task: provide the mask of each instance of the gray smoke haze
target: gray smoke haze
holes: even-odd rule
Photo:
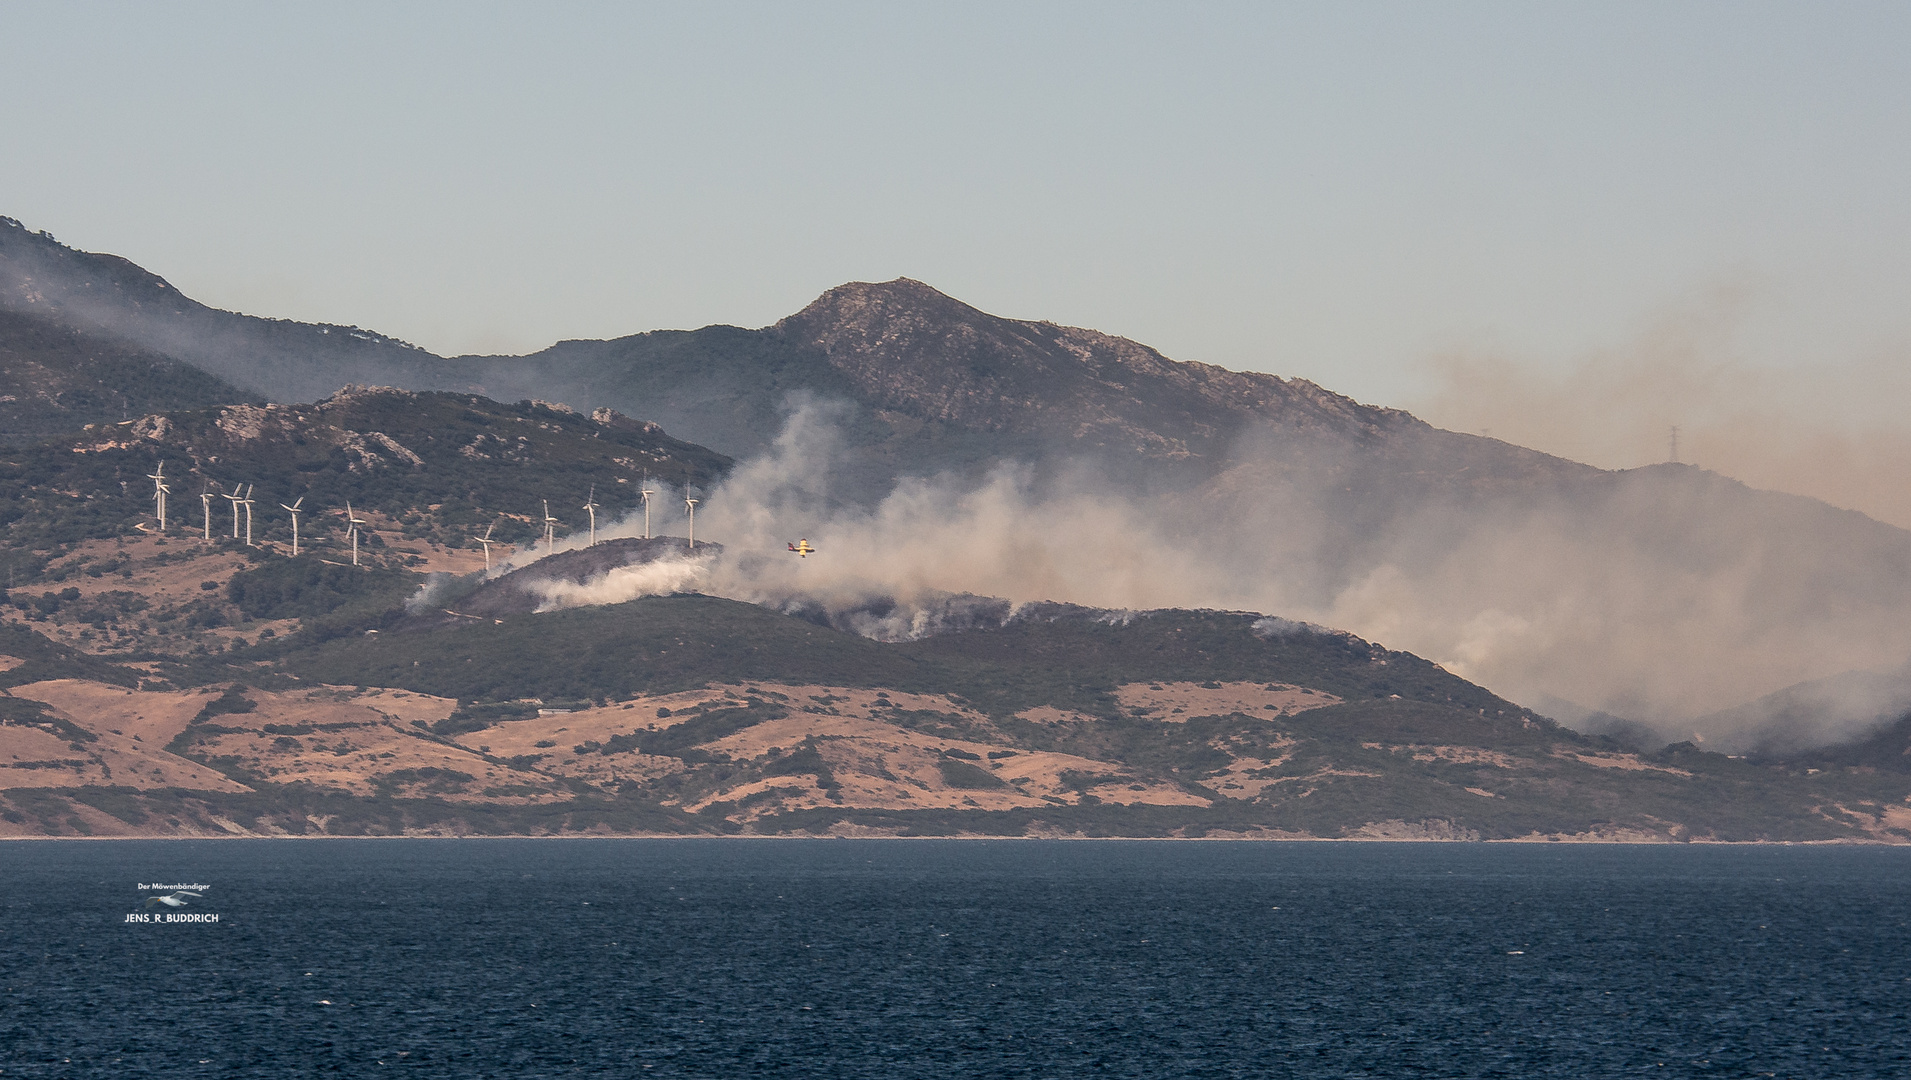
[[[1736,743],[1770,753],[1784,754],[1863,738],[1879,726],[1879,718],[1899,718],[1911,710],[1911,664],[1890,672],[1853,672],[1798,684],[1748,703],[1693,721],[1693,738],[1729,736]]]
[[[935,631],[953,596],[999,597],[1014,605],[1052,600],[1105,609],[1200,607],[1248,610],[1342,629],[1428,657],[1519,702],[1558,699],[1640,721],[1669,741],[1701,735],[1709,747],[1731,750],[1773,740],[1772,717],[1720,712],[1799,682],[1860,669],[1893,669],[1911,657],[1902,533],[1864,518],[1743,486],[1687,466],[1598,475],[1590,487],[1522,489],[1516,497],[1431,498],[1408,483],[1371,487],[1374,466],[1354,449],[1301,454],[1276,440],[1244,451],[1242,462],[1197,490],[1144,494],[1100,480],[1086,468],[1038,482],[1033,469],[1006,463],[979,480],[908,478],[872,507],[833,500],[831,479],[843,455],[842,407],[809,402],[797,407],[770,452],[744,463],[699,507],[698,534],[725,545],[722,555],[621,573],[552,594],[550,604],[599,603],[689,588],[789,610],[806,607],[853,613],[861,633],[892,640]],[[1867,699],[1794,708],[1782,718],[1790,743],[1807,746],[1861,733],[1876,687]],[[1815,550],[1827,528],[1853,537],[1836,550]],[[798,560],[784,545],[806,537],[821,554]],[[641,532],[640,517],[601,528],[602,536]]]
[[[1901,405],[1911,398],[1911,346],[1777,369],[1748,362],[1740,343],[1752,303],[1771,299],[1748,287],[1720,288],[1661,314],[1621,347],[1586,355],[1563,367],[1552,368],[1493,349],[1453,350],[1431,360],[1436,389],[1411,407],[1416,414],[1451,431],[1487,432],[1506,441],[1608,468],[1628,468],[1668,459],[1670,428],[1679,427],[1679,458],[1734,477],[1754,487],[1809,496],[1911,529],[1911,429]]]
[[[949,478],[905,478],[872,508],[832,499],[832,480],[844,453],[838,427],[844,406],[811,402],[799,405],[768,454],[743,463],[711,497],[706,521],[729,548],[712,585],[726,595],[774,605],[799,596],[846,608],[883,596],[909,605],[939,595],[973,593],[1021,603],[1050,600],[1110,608],[1185,606],[1187,597],[1224,596],[1223,575],[1195,560],[1164,558],[1163,537],[1146,502],[1064,477],[1037,492],[1031,468],[1001,464],[976,484]],[[824,553],[805,560],[789,555],[786,544],[807,538]]]

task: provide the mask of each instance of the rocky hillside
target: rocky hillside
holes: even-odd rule
[[[18,625],[0,632],[0,835],[533,835],[602,834],[1195,836],[1672,841],[1911,839],[1911,772],[1868,763],[1825,769],[1735,760],[1683,745],[1649,756],[1560,728],[1416,658],[1340,634],[1239,613],[1167,611],[1119,615],[1055,608],[1014,612],[996,623],[907,643],[881,644],[745,604],[698,596],[656,597],[600,607],[404,625],[343,594],[240,651],[187,663],[116,662],[53,643]],[[222,591],[242,600],[276,570],[239,570]]]
[[[0,217],[0,317],[0,326],[39,326],[43,335],[75,335],[88,342],[115,342],[141,356],[164,357],[163,363],[184,364],[241,390],[224,402],[250,397],[281,401],[314,401],[348,384],[441,385],[443,376],[417,377],[441,361],[409,344],[352,326],[316,325],[250,316],[210,308],[180,293],[161,277],[117,256],[67,248],[48,233],[28,230],[16,219]],[[128,392],[128,409],[135,414],[173,407],[163,396],[149,398]],[[76,356],[92,347],[63,346],[60,355]],[[17,316],[35,317],[23,325]]]
[[[182,295],[161,278],[119,257],[73,250],[10,219],[0,219],[0,310],[64,333],[113,342],[198,369],[244,394],[281,402],[317,400],[350,383],[470,392],[505,400],[538,398],[647,416],[684,436],[737,458],[760,451],[774,437],[793,395],[856,405],[844,421],[860,454],[851,466],[875,491],[900,472],[931,471],[1007,456],[1098,455],[1116,472],[1162,469],[1177,477],[1217,472],[1246,430],[1263,426],[1304,440],[1371,441],[1390,432],[1431,430],[1400,411],[1363,406],[1308,382],[1170,360],[1144,345],[1088,330],[994,317],[913,280],[845,284],[773,326],[753,331],[720,325],[693,331],[657,331],[609,341],[566,341],[529,356],[442,358],[369,330],[264,319],[209,308]],[[161,408],[135,393],[134,413]]]
[[[853,283],[838,287],[767,331],[796,348],[816,351],[857,390],[859,399],[871,408],[970,431],[1067,438],[1083,449],[1164,459],[1225,460],[1233,441],[1252,424],[1267,424],[1299,436],[1361,440],[1420,425],[1402,411],[1363,406],[1306,381],[1169,360],[1148,346],[1090,330],[994,317],[910,279],[877,284]]]
[[[900,476],[941,478],[911,504],[953,507],[1006,465],[1013,480],[994,517],[928,516],[875,546],[893,553],[924,533],[959,535],[1053,535],[1176,555],[1171,574],[1120,566],[1104,578],[1077,574],[1066,593],[1026,592],[1019,581],[938,581],[942,590],[1109,606],[1127,604],[1139,576],[1155,589],[1142,604],[1286,611],[1412,648],[1521,700],[1558,700],[1564,713],[1624,717],[1668,740],[1690,736],[1694,722],[1793,684],[1853,670],[1894,670],[1911,656],[1911,534],[1821,503],[1756,490],[1696,468],[1666,465],[1610,473],[1488,439],[1434,429],[1399,411],[1363,405],[1303,381],[1171,360],[1144,345],[1082,329],[991,316],[909,279],[836,287],[799,313],[760,330],[723,326],[558,344],[530,356],[440,358],[364,330],[275,322],[203,308],[125,260],[75,251],[11,223],[0,229],[0,309],[196,368],[270,401],[318,400],[348,382],[621,410],[739,461],[772,446],[791,410],[808,406],[810,441],[758,480],[771,484],[799,469],[829,475],[757,516],[782,528],[791,506],[815,513],[815,528],[869,529],[859,510],[885,499]],[[1805,718],[1787,738],[1800,747],[1855,734]],[[1714,745],[1750,746],[1772,733],[1706,729]],[[899,568],[905,579],[926,579],[948,560],[928,555],[933,565]],[[427,450],[373,425],[422,458]],[[395,483],[388,489],[410,498],[424,489]],[[392,501],[381,508],[395,518],[413,510]],[[92,491],[127,478],[99,474]]]
[[[1259,449],[1269,438],[1318,450],[1382,447],[1402,436],[1455,441],[1446,454],[1467,456],[1477,466],[1504,455],[1523,472],[1548,459],[1499,444],[1439,433],[1398,410],[1365,406],[1303,380],[1171,360],[1145,345],[1089,330],[992,316],[909,278],[882,283],[851,283],[832,289],[802,311],[760,331],[718,326],[694,331],[662,331],[602,342],[565,342],[523,358],[461,358],[462,370],[491,393],[517,394],[533,386],[577,400],[644,408],[666,426],[739,458],[765,450],[791,406],[805,402],[842,402],[851,408],[832,414],[850,445],[839,471],[870,494],[880,494],[898,475],[968,469],[1001,460],[1090,462],[1116,479],[1180,483],[1212,477],[1238,458],[1246,442]]]
[[[993,316],[912,280],[844,284],[771,327],[657,331],[606,341],[565,341],[532,355],[444,358],[368,330],[264,319],[211,309],[181,295],[161,278],[117,256],[78,251],[0,218],[0,309],[50,332],[79,335],[214,376],[183,379],[178,392],[196,399],[231,391],[279,402],[316,401],[351,383],[477,394],[498,400],[542,399],[647,417],[680,437],[738,459],[761,451],[775,438],[789,409],[800,402],[833,403],[850,450],[837,465],[851,492],[878,497],[898,475],[982,468],[1001,460],[1090,463],[1123,480],[1206,481],[1245,464],[1279,462],[1286,473],[1317,478],[1363,504],[1389,503],[1367,516],[1396,516],[1402,499],[1505,493],[1591,481],[1599,471],[1491,440],[1436,430],[1399,410],[1363,405],[1304,380],[1168,359],[1146,345],[1090,330]],[[143,390],[118,402],[134,415],[163,409]],[[74,353],[46,353],[42,367],[58,368]]]
[[[210,517],[213,536],[230,540],[243,514],[228,496],[252,496],[253,539],[269,550],[290,549],[291,516],[283,507],[302,499],[302,547],[337,560],[346,549],[344,511],[349,502],[366,520],[362,558],[377,563],[403,548],[402,565],[434,565],[478,555],[473,539],[490,527],[503,552],[542,534],[547,501],[561,538],[589,527],[584,502],[594,500],[603,525],[640,509],[642,488],[712,486],[728,472],[729,458],[671,437],[656,425],[604,409],[588,417],[560,405],[526,402],[508,406],[471,395],[351,387],[310,405],[237,405],[146,415],[130,423],[93,425],[74,436],[0,455],[0,563],[16,586],[42,583],[52,567],[90,541],[121,543],[130,538],[202,540]],[[156,519],[152,476],[162,465],[172,491],[164,533]]]
[[[92,424],[135,419],[146,413],[255,401],[255,396],[200,369],[127,340],[73,327],[50,315],[0,310],[0,446],[29,444]]]

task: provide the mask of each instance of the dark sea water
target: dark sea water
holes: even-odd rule
[[[1091,842],[632,840],[242,840],[0,843],[0,1077],[408,1075],[438,1077],[1907,1077],[1911,1066],[1911,849]],[[182,912],[217,913],[216,924],[125,923],[144,908],[139,884],[207,884]]]

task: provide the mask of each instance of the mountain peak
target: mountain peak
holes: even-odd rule
[[[962,302],[921,281],[906,277],[898,277],[884,282],[847,282],[826,291],[802,310],[780,321],[777,326],[827,313],[840,317],[845,313],[858,310],[949,308],[966,315],[986,317],[985,313]]]
[[[800,311],[773,324],[770,331],[815,347],[852,368],[858,366],[850,358],[877,350],[889,351],[898,344],[910,352],[972,352],[975,345],[996,344],[1014,324],[957,300],[918,280],[902,277],[884,283],[850,282],[830,289]]]
[[[1056,434],[1153,456],[1204,456],[1226,442],[1244,423],[1262,421],[1355,433],[1403,421],[1405,414],[1362,406],[1307,382],[1175,360],[1130,339],[1055,323],[1007,319],[984,312],[906,276],[882,283],[850,282],[832,289],[766,331],[820,354],[868,399],[887,409],[972,430]]]

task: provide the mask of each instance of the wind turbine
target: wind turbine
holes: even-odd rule
[[[204,516],[204,539],[210,543],[211,535],[210,512],[210,501],[213,496],[209,490],[202,491],[202,509]]]
[[[694,552],[694,506],[701,500],[694,498],[686,497],[685,501],[688,515],[688,533],[689,549]]]
[[[482,546],[485,560],[485,568],[488,573],[492,568],[490,552],[490,545],[496,542],[490,538],[495,527],[495,521],[489,525],[483,537],[478,538],[476,542]]]
[[[347,504],[348,536],[351,542],[352,552],[352,565],[355,567],[359,565],[358,539],[360,525],[367,523],[364,519],[358,519],[352,509],[349,500]]]
[[[547,548],[547,556],[554,552],[554,537],[553,528],[559,521],[549,514],[548,500],[544,500],[544,519]]]
[[[247,546],[254,546],[252,533],[253,517],[253,504],[252,493],[256,485],[249,485],[240,503],[245,509],[245,542]]]
[[[282,508],[290,512],[292,519],[292,554],[295,558],[299,553],[299,544],[298,523],[303,497],[301,496],[291,505],[281,504]]]
[[[589,546],[595,546],[595,510],[599,507],[594,501],[594,485],[592,485],[587,501],[581,508],[588,512],[590,519],[590,539]]]
[[[239,520],[241,496],[225,492],[222,496],[230,502],[233,518],[233,526],[232,535],[235,540],[240,538]]]
[[[166,497],[170,490],[163,477],[163,460],[158,463],[155,474],[149,474],[149,479],[154,479],[156,486],[155,498],[156,502],[156,515],[160,532],[164,533],[166,517]]]
[[[651,539],[650,506],[651,496],[657,492],[647,487],[647,475],[644,487],[640,488],[640,495],[643,501],[645,517],[645,539]]]

